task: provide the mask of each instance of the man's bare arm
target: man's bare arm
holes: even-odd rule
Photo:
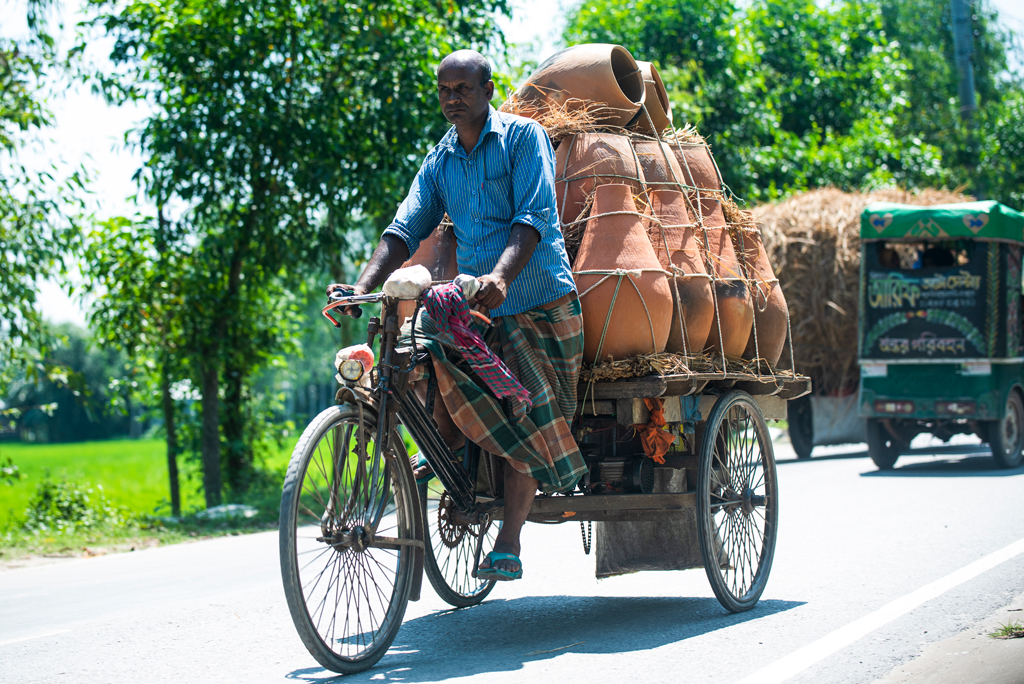
[[[540,240],[540,234],[534,227],[524,224],[515,224],[512,228],[506,247],[491,273],[478,278],[481,286],[474,301],[492,310],[501,306],[507,296],[507,287],[527,264]]]
[[[389,275],[409,259],[409,252],[406,243],[395,235],[384,235],[378,245],[362,274],[354,287],[355,295],[371,292],[384,282]],[[327,290],[328,294],[343,286],[332,283]],[[358,307],[349,307],[344,310],[346,314],[352,315]]]

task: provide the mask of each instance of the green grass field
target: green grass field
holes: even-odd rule
[[[135,512],[169,514],[169,507],[156,511],[162,500],[169,500],[165,443],[159,439],[126,440],[55,444],[0,443],[0,463],[6,463],[8,456],[26,477],[9,487],[0,480],[0,526],[12,517],[20,517],[48,467],[53,480],[65,477],[69,480],[102,486],[106,497],[116,504],[125,506]],[[196,468],[180,459],[182,507],[185,511],[203,506],[203,498],[199,489],[200,477]],[[293,445],[289,444],[267,462],[267,467],[278,469],[287,464]]]

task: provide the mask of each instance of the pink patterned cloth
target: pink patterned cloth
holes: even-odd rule
[[[532,407],[529,392],[524,388],[507,367],[491,350],[480,335],[471,327],[470,308],[462,291],[454,282],[429,289],[424,295],[424,305],[431,318],[442,332],[448,333],[454,341],[457,349],[475,372],[498,398],[513,397]]]

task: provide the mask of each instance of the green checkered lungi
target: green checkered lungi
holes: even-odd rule
[[[583,333],[581,307],[575,296],[568,295],[551,303],[517,314],[495,318],[491,327],[480,332],[488,346],[500,357],[530,394],[532,406],[528,411],[525,403],[511,399],[511,418],[505,412],[505,401],[497,399],[472,372],[455,348],[450,334],[441,332],[422,308],[417,319],[417,341],[430,351],[439,393],[455,423],[467,438],[488,452],[505,457],[515,469],[537,479],[543,492],[570,490],[586,471],[586,465],[569,428],[577,407],[577,385],[582,361]],[[404,328],[403,343],[409,343],[409,325]]]

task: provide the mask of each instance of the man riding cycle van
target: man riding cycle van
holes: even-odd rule
[[[554,150],[543,128],[533,120],[495,110],[490,104],[494,89],[489,62],[476,51],[461,50],[444,57],[437,70],[437,94],[442,113],[453,126],[427,155],[407,195],[353,289],[357,295],[371,292],[415,253],[419,243],[431,234],[446,214],[454,225],[459,273],[475,276],[480,286],[471,304],[488,308],[493,324],[483,337],[529,394],[529,401],[498,399],[480,384],[455,350],[429,334],[438,327],[424,308],[417,319],[417,339],[430,351],[433,377],[443,402],[435,402],[433,416],[446,443],[459,456],[468,438],[485,450],[505,458],[504,521],[493,548],[480,563],[479,578],[510,581],[522,577],[520,533],[538,489],[548,492],[571,490],[587,469],[569,427],[577,405],[576,389],[582,360],[583,320],[556,209]],[[427,380],[416,382],[416,396],[426,405]],[[418,480],[430,475],[423,460],[415,472]],[[328,293],[345,286],[330,285]]]

